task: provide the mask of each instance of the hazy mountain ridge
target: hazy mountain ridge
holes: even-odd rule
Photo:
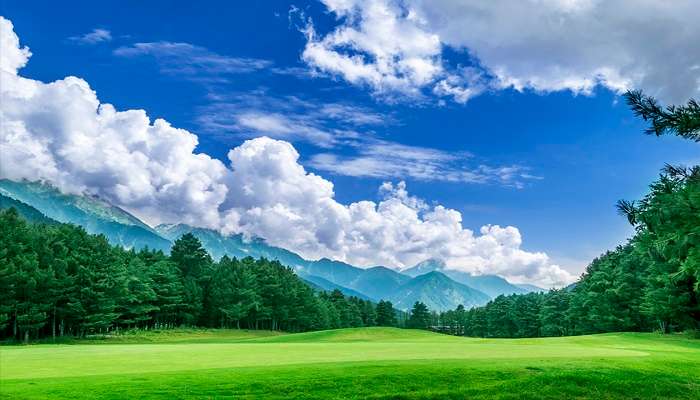
[[[491,299],[488,295],[477,290],[456,282],[441,272],[435,271],[419,275],[398,288],[395,294],[388,299],[399,309],[409,309],[416,301],[420,301],[424,303],[434,310],[443,310],[454,309],[460,304],[468,308],[485,304]]]
[[[470,273],[447,267],[444,261],[437,259],[428,259],[412,267],[399,271],[404,274],[415,277],[424,274],[436,271],[440,272],[457,282],[478,290],[494,298],[499,295],[522,294],[537,291],[546,291],[534,285],[516,285],[497,275],[475,275]]]
[[[323,278],[317,276],[301,274],[298,274],[302,279],[308,283],[313,287],[319,290],[330,291],[337,289],[347,296],[354,296],[366,300],[370,300],[375,301],[377,300],[370,297],[365,294],[342,286],[329,281]]]
[[[0,190],[0,209],[15,208],[22,217],[28,221],[33,223],[54,224],[58,222],[46,216],[35,208],[25,203],[10,197],[3,195]]]
[[[528,292],[546,292],[547,290],[537,286],[530,284],[515,284],[516,286],[521,288],[527,291]]]
[[[394,270],[381,266],[366,269],[354,280],[348,283],[348,287],[356,289],[361,291],[372,298],[377,299],[386,299],[402,285],[411,280],[411,277],[402,274]]]
[[[45,216],[62,223],[71,223],[82,226],[87,232],[95,234],[104,234],[111,243],[120,245],[126,248],[141,248],[147,246],[154,249],[169,250],[171,244],[169,240],[164,239],[149,226],[126,211],[97,198],[83,196],[63,194],[52,186],[36,182],[18,182],[2,179],[0,183],[0,194],[31,206]]]
[[[339,289],[346,294],[377,301],[381,299],[392,300],[397,308],[408,309],[417,301],[422,301],[433,310],[444,310],[462,304],[466,307],[482,305],[500,294],[525,293],[532,290],[514,285],[495,275],[476,276],[456,270],[448,269],[442,260],[430,259],[402,271],[380,266],[369,268],[359,268],[344,262],[324,258],[317,260],[306,260],[294,252],[271,245],[261,238],[248,238],[241,234],[225,236],[214,230],[194,227],[183,224],[165,224],[152,228],[129,213],[98,198],[63,194],[51,186],[40,183],[0,180],[0,193],[5,199],[0,206],[23,208],[30,218],[44,218],[83,226],[89,233],[104,234],[111,243],[130,248],[148,247],[168,251],[175,240],[186,233],[193,233],[216,260],[224,255],[240,258],[248,256],[275,260],[294,269],[297,274],[311,284],[325,290]]]
[[[225,236],[213,230],[193,227],[183,224],[160,225],[155,228],[163,236],[173,241],[185,233],[193,233],[216,260],[226,254],[227,256],[240,258],[250,256],[255,258],[264,257],[268,259],[275,260],[294,269],[298,275],[317,286],[327,290],[339,289],[345,294],[375,300],[386,298],[387,292],[383,292],[376,286],[382,286],[369,277],[380,275],[375,269],[364,269],[352,266],[346,263],[325,258],[315,261],[306,260],[295,253],[282,248],[269,245],[263,239],[257,238],[249,239],[240,234]],[[402,277],[398,272],[390,271],[392,273]]]

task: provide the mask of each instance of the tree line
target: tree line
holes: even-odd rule
[[[620,331],[658,331],[663,333],[700,329],[700,166],[688,167],[666,165],[655,182],[650,185],[650,192],[640,201],[619,201],[618,210],[635,228],[636,233],[627,243],[603,254],[591,263],[577,283],[568,288],[542,293],[533,293],[522,295],[500,296],[483,307],[466,310],[462,308],[432,315],[431,325],[447,333],[462,335],[488,337],[523,337],[572,335]],[[700,106],[693,99],[685,106],[670,106],[664,109],[654,99],[639,92],[631,92],[626,95],[628,103],[636,114],[651,124],[646,133],[658,135],[672,134],[700,143]]]
[[[103,235],[89,235],[83,228],[68,224],[28,223],[13,207],[0,212],[0,339],[25,341],[49,337],[105,334],[126,329],[164,329],[182,326],[189,326],[282,330],[292,332],[349,327],[376,326],[397,326],[397,312],[390,302],[382,301],[376,304],[368,300],[343,295],[340,291],[320,292],[313,289],[290,269],[275,261],[249,258],[239,259],[224,257],[217,262],[213,260],[194,235],[186,234],[174,242],[170,254],[147,249],[136,251],[110,245]]]

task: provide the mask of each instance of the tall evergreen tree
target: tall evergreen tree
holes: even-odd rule
[[[420,301],[416,301],[413,306],[407,324],[409,328],[418,329],[427,329],[430,325],[431,316],[429,311],[426,305]]]
[[[123,298],[119,308],[120,316],[119,324],[128,328],[146,326],[151,319],[153,314],[159,311],[157,294],[154,288],[155,284],[147,270],[145,262],[140,258],[131,253],[126,272],[126,293]]]
[[[569,332],[569,325],[567,315],[569,304],[570,294],[565,289],[559,290],[552,290],[544,299],[540,308],[539,321],[541,328],[541,336],[566,336]]]
[[[380,300],[376,308],[377,317],[376,321],[377,325],[382,326],[387,326],[391,327],[397,325],[396,311],[393,306],[393,304],[389,301]]]
[[[187,325],[194,325],[198,323],[202,314],[204,306],[205,290],[211,273],[212,265],[212,259],[202,245],[199,239],[191,233],[187,233],[176,240],[171,250],[170,260],[179,268],[183,282],[183,291],[184,305],[181,316],[181,321]]]
[[[176,265],[167,259],[161,259],[156,261],[148,267],[150,278],[154,284],[153,288],[156,295],[155,305],[157,309],[153,311],[153,321],[157,326],[168,327],[172,327],[176,325],[184,307],[184,287],[178,273],[178,269]]]

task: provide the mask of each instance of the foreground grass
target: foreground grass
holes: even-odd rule
[[[0,393],[7,398],[231,398],[241,399],[338,398],[437,399],[488,398],[517,399],[523,398],[700,399],[700,341],[646,334],[614,334],[561,338],[511,340],[458,338],[418,331],[377,328],[339,330],[280,336],[232,331],[201,334],[174,333],[158,343],[131,344],[97,345],[92,344],[16,346],[0,348]],[[172,336],[180,337],[173,343]]]

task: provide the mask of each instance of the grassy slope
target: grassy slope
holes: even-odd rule
[[[169,333],[159,344],[57,345],[12,346],[0,348],[0,393],[10,398],[128,398],[145,397],[168,398],[203,397],[268,398],[403,398],[408,399],[469,398],[700,398],[700,342],[674,337],[663,337],[647,334],[613,334],[563,338],[512,340],[469,339],[432,334],[427,332],[378,328],[339,330],[276,336],[269,333],[218,331]],[[144,338],[131,338],[144,343]]]

